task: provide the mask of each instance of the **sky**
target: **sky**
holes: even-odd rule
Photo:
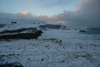
[[[98,27],[96,26],[100,27],[100,0],[0,0],[0,16],[3,17],[9,17],[11,18],[16,17],[18,18],[19,16],[23,17],[30,19],[34,18],[38,18],[40,20],[45,21],[45,22],[54,24],[57,23],[62,23],[67,25],[68,26],[91,26]]]
[[[35,16],[39,14],[44,14],[49,16],[53,16],[52,15],[60,13],[64,10],[72,11],[73,10],[78,7],[77,6],[77,4],[82,0],[0,0],[0,12],[15,13],[23,12],[24,11],[32,12],[34,16],[35,14]]]

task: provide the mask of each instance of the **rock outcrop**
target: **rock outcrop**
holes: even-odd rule
[[[40,34],[44,33],[40,30],[35,29],[37,28],[22,28],[24,29],[12,30],[7,30],[0,32],[0,40],[3,39],[36,39],[40,36],[42,35]]]
[[[47,28],[52,29],[60,29],[61,27],[61,25],[55,25],[51,24],[47,24],[45,25],[40,25],[39,27],[44,30]]]
[[[7,25],[5,24],[0,24],[0,28],[4,27],[5,26]]]

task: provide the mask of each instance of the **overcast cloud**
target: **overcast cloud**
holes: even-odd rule
[[[0,13],[0,17],[4,17],[15,18],[21,18],[30,19],[37,18],[43,21],[46,21],[48,23],[61,23],[59,22],[64,23],[68,26],[90,26],[95,27],[99,26],[100,28],[100,0],[82,0],[84,1],[80,3],[78,7],[78,8],[73,11],[70,11],[64,10],[63,13],[62,13],[49,17],[46,15],[40,14],[37,16],[32,16],[34,15],[30,12],[21,12],[17,14],[2,13]],[[62,0],[58,0],[58,2],[57,3],[55,2],[53,3],[57,4],[61,2],[60,1]],[[67,0],[63,0],[63,2],[66,1],[67,3]],[[45,1],[46,3],[46,0],[41,1],[44,2]],[[47,4],[50,4],[48,2],[47,0]],[[51,4],[53,2],[52,0]],[[40,0],[36,0],[38,1]]]
[[[67,25],[72,26],[81,26],[79,25],[84,26],[100,26],[100,0],[84,0],[84,2],[80,3],[80,6],[79,6],[77,11],[72,11],[74,12],[69,11],[65,11],[62,13],[57,15],[56,17],[61,20],[65,22],[66,22]]]

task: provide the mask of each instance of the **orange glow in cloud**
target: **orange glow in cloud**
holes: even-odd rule
[[[24,15],[30,14],[30,12],[25,11],[23,12],[20,13]]]
[[[39,16],[45,16],[47,15],[41,14],[36,15]]]
[[[58,19],[56,15],[52,16],[51,15],[51,19]]]
[[[59,21],[56,23],[61,23],[65,24],[65,22],[63,21]]]
[[[78,8],[73,11],[76,12],[80,10],[80,8]]]
[[[56,15],[50,17],[46,15],[42,14],[38,14],[37,16],[41,18],[39,19],[41,19],[47,22],[47,23],[56,24],[63,23],[61,24],[66,24],[65,21],[60,21],[57,17]]]
[[[53,24],[58,24],[62,23],[63,24],[67,24],[63,21],[51,21],[53,22],[49,22]]]

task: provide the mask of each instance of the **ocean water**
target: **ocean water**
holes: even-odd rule
[[[40,39],[44,39],[55,38],[59,40],[63,40],[61,41],[63,42],[74,44],[76,43],[89,44],[100,44],[100,35],[96,34],[91,34],[87,33],[89,34],[85,33],[80,33],[79,30],[73,30],[75,29],[69,30],[61,30],[51,29],[47,31],[42,31],[45,33],[41,34],[43,35],[38,38]]]

